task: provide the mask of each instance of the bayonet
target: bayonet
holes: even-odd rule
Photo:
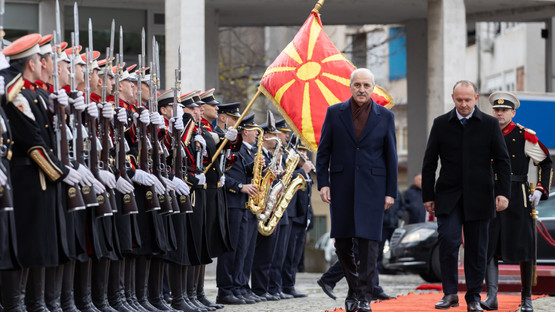
[[[93,46],[93,33],[92,22],[91,18],[89,18],[88,23],[88,47],[89,51],[91,54],[92,55],[94,49]],[[92,56],[89,61],[92,63]]]
[[[114,50],[114,46],[115,28],[115,21],[113,18],[111,25],[110,41],[109,52],[109,57],[108,61],[107,60],[106,66],[109,66],[110,71],[112,68],[112,62]],[[108,62],[109,60],[110,64],[108,64]]]
[[[74,2],[74,22],[75,46],[79,46],[79,22],[78,11],[78,7],[77,2]]]
[[[123,67],[123,32],[123,28],[120,24],[119,35],[119,62],[121,67]],[[119,69],[118,67],[117,69]]]

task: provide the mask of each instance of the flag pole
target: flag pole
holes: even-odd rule
[[[312,11],[318,13],[319,13],[319,9],[323,6],[325,0],[319,0]]]
[[[259,97],[262,92],[261,91],[259,87],[256,93],[247,106],[233,127],[233,129],[237,129],[237,128],[249,111],[258,97]],[[212,159],[210,163],[205,169],[203,173],[206,174],[211,167],[215,162],[217,158],[229,140],[226,137],[221,144],[219,146],[217,150],[212,157]],[[323,0],[319,0],[322,1],[323,3]]]

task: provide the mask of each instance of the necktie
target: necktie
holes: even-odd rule
[[[467,118],[462,118],[460,121],[463,127],[465,127],[467,122]]]

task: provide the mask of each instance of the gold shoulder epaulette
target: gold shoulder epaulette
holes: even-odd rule
[[[517,124],[517,125],[519,128],[524,130],[529,133],[533,135],[536,135],[536,132],[530,129],[526,128],[518,123]]]
[[[16,95],[20,92],[24,85],[24,81],[23,80],[21,72],[20,74],[16,75],[6,86],[5,93],[7,96],[6,98],[7,102],[12,102]]]

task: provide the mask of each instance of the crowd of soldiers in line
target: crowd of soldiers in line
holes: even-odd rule
[[[16,40],[3,49],[0,74],[1,105],[0,140],[0,273],[1,303],[4,311],[97,312],[116,311],[213,311],[227,304],[243,304],[307,296],[294,289],[296,268],[300,262],[310,218],[311,163],[306,156],[307,149],[291,142],[285,121],[256,126],[252,113],[238,124],[240,103],[221,104],[214,98],[214,88],[202,93],[199,89],[180,96],[179,87],[158,93],[155,61],[148,70],[144,65],[126,67],[117,56],[99,60],[99,52],[59,43],[50,35],[30,34]],[[294,170],[306,180],[306,188],[295,193],[277,227],[264,235],[258,234],[259,218],[246,207],[248,199],[257,196],[261,186],[251,183],[256,166],[272,171],[279,179],[290,156],[296,153],[302,156]],[[218,257],[217,272],[218,297],[215,304],[204,295],[205,266]],[[163,297],[164,276],[169,284],[170,301]],[[223,143],[223,151],[216,153]]]

